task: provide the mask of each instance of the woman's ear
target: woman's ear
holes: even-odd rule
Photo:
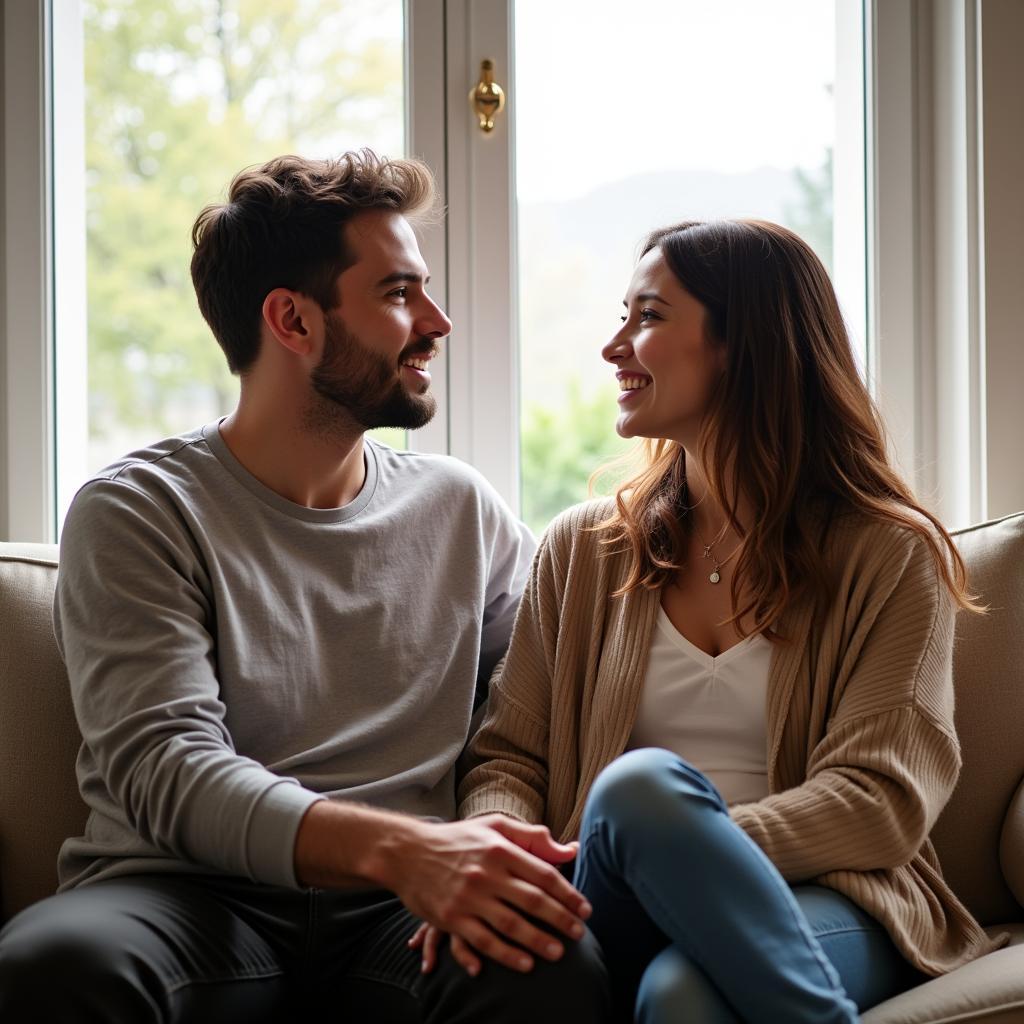
[[[309,356],[316,347],[317,314],[320,307],[306,295],[283,288],[276,288],[266,295],[262,308],[262,318],[275,340],[285,348],[299,356]]]

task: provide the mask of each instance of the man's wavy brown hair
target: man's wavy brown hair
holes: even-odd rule
[[[657,246],[682,287],[705,307],[705,331],[712,344],[726,346],[725,370],[715,386],[700,431],[697,448],[709,490],[742,540],[732,586],[735,625],[750,615],[755,627],[771,636],[782,610],[809,587],[824,598],[828,585],[820,532],[833,515],[852,510],[905,526],[927,541],[943,579],[960,607],[979,610],[967,591],[965,566],[950,536],[937,518],[919,505],[888,459],[883,423],[855,363],[847,330],[827,271],[809,246],[790,230],[761,220],[686,222],[655,231],[644,242],[642,256]],[[686,452],[676,441],[646,440],[644,469],[617,490],[615,511],[597,528],[607,530],[606,543],[632,553],[631,570],[619,594],[639,588],[661,589],[683,565],[690,526],[686,484]],[[751,507],[747,529],[737,520],[736,495],[742,493]]]
[[[345,241],[345,226],[360,213],[373,210],[393,211],[414,220],[428,219],[438,211],[438,197],[431,171],[420,161],[389,159],[365,149],[346,153],[335,159],[309,159],[288,154],[240,171],[231,182],[226,202],[206,205],[193,225],[191,274],[201,312],[224,351],[232,373],[246,373],[259,354],[262,307],[266,295],[275,288],[286,288],[312,297],[326,312],[338,306],[337,277],[355,261]]]

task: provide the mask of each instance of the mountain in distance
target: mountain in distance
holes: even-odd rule
[[[799,186],[792,170],[764,167],[746,173],[726,174],[709,170],[664,171],[637,175],[604,185],[578,198],[520,204],[519,211],[518,261],[519,327],[521,379],[524,401],[550,406],[563,404],[569,380],[576,380],[584,393],[613,386],[613,378],[600,354],[601,345],[618,329],[622,303],[642,240],[651,230],[684,220],[723,217],[754,217],[785,222],[787,208],[800,206]]]
[[[786,220],[786,208],[800,201],[798,186],[791,170],[765,166],[748,172],[728,174],[711,170],[673,170],[636,175],[604,185],[581,197],[563,201],[525,202],[519,205],[522,228],[528,229],[531,224],[544,225],[543,231],[586,247],[608,252],[625,250],[631,258],[647,231],[684,220],[735,217],[754,217],[781,222]]]

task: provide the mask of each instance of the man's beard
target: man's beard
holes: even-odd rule
[[[344,425],[347,418],[365,430],[383,427],[417,429],[428,423],[436,412],[436,399],[427,388],[420,394],[413,394],[401,381],[401,361],[434,352],[434,342],[428,338],[421,338],[404,349],[395,364],[364,346],[357,336],[348,330],[338,315],[329,312],[326,317],[325,343],[322,358],[309,377],[315,393],[306,417],[308,425],[318,432],[333,432]]]

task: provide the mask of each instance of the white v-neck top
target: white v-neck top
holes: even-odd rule
[[[709,777],[728,804],[757,801],[768,794],[766,713],[767,690],[772,644],[761,634],[751,635],[715,658],[694,645],[675,628],[663,609],[659,609],[636,720],[626,748],[659,747],[675,752]]]

